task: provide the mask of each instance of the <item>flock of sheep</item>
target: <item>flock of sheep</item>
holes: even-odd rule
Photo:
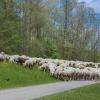
[[[33,57],[29,57],[25,55],[20,55],[22,56],[16,55],[10,55],[6,54],[3,52],[1,52],[0,55],[0,62],[5,61],[9,62],[10,63],[20,64],[24,66],[25,67],[31,68],[35,66],[33,65],[38,65],[39,67],[38,69],[49,72],[51,74],[49,75],[58,79],[66,81],[71,80],[99,80],[100,78],[100,63],[87,62],[79,61],[70,61],[66,60],[54,59],[46,59]]]

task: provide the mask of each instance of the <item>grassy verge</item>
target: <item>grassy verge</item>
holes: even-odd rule
[[[50,96],[44,97],[37,99],[34,100],[100,100],[100,84],[94,84],[96,85],[92,85],[84,87],[83,87],[76,89],[71,90],[69,91],[56,94]]]
[[[0,63],[0,89],[8,88],[19,87],[23,86],[34,85],[46,83],[57,82],[57,80],[52,77],[50,77],[50,75],[48,73],[41,71],[37,69],[37,66],[34,66],[34,68],[30,70],[31,69],[25,68],[22,66],[14,64],[2,63]]]

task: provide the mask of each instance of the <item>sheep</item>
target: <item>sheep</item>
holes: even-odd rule
[[[100,79],[100,69],[96,68],[94,69],[95,79],[96,80]]]
[[[45,63],[40,66],[39,67],[40,70],[46,71],[48,66],[48,63]]]
[[[16,65],[16,63],[13,58],[10,58],[9,61],[9,63],[15,63]]]
[[[5,55],[5,52],[1,52],[0,54]]]
[[[35,58],[38,65],[39,65],[39,63],[44,59],[42,58]]]
[[[95,67],[95,64],[92,62],[87,62],[86,67]]]
[[[49,64],[48,68],[51,76],[53,76],[56,69],[56,65],[53,63],[49,63]]]
[[[58,66],[65,68],[63,67],[69,67],[69,63],[63,63]]]
[[[46,59],[41,59],[43,60],[39,62],[39,65],[44,65],[42,64],[47,63]]]
[[[96,63],[96,69],[97,67],[100,68],[100,63]]]
[[[5,59],[4,55],[0,54],[0,61],[4,61]]]
[[[64,61],[57,59],[56,59],[52,62],[54,63],[58,66],[63,63],[64,63]]]
[[[36,64],[36,60],[33,58],[29,58],[31,59],[26,60],[24,64],[23,62],[23,66],[26,67],[32,68],[32,66]]]
[[[76,62],[74,61],[67,61],[68,64],[69,62],[69,66],[72,67],[76,67]]]
[[[19,58],[19,55],[11,55],[13,56],[9,56],[9,62],[12,63],[17,63]]]
[[[66,81],[70,80],[73,80],[74,76],[74,71],[75,73],[74,68],[68,67],[65,69],[65,68],[61,71],[60,72],[60,77],[62,78],[59,78],[65,81],[68,80]]]
[[[95,80],[100,79],[100,63],[87,62],[77,61],[59,60],[61,59],[46,59],[34,57],[34,58],[26,56],[27,55],[18,56],[20,55],[11,55],[11,56],[6,54],[3,52],[1,52],[0,55],[0,61],[9,61],[11,63],[21,64],[25,67],[33,68],[31,67],[34,65],[39,65],[39,69],[41,70],[48,71],[51,77],[52,76],[58,78],[56,79],[65,80]]]
[[[26,60],[31,59],[25,55],[22,55],[21,57],[20,55],[16,61],[17,63],[22,64],[26,61]]]
[[[64,71],[62,70],[64,69],[59,66],[57,66],[55,70],[54,77],[55,77],[59,79],[60,79],[60,75],[61,71]]]
[[[5,54],[4,57],[5,57],[5,61],[9,61],[10,57],[9,55]]]

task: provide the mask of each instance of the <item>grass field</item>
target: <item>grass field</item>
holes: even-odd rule
[[[13,64],[4,63],[0,63],[0,89],[8,88],[19,87],[23,86],[34,85],[46,83],[57,82],[57,80],[52,77],[49,77],[51,76],[47,73],[42,71],[40,71],[35,65],[33,69],[24,68],[24,67],[19,65]]]
[[[92,85],[84,87],[83,87],[76,89],[71,90],[69,91],[56,94],[50,96],[44,97],[37,99],[34,100],[100,100],[100,84],[94,84],[96,85]]]

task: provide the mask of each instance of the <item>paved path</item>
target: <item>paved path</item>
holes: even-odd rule
[[[36,86],[32,86],[19,88],[6,90],[1,90],[0,93],[0,100],[28,100],[44,96],[52,94],[59,92],[61,92],[67,90],[68,90],[82,86],[93,84],[97,83],[93,81],[72,81],[70,82],[61,82],[49,84],[40,85]]]

